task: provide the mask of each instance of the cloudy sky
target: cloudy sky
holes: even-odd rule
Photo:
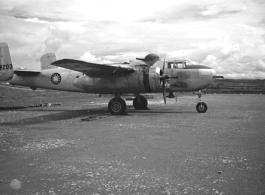
[[[0,42],[8,42],[14,66],[20,66],[31,68],[38,66],[40,56],[48,52],[55,52],[57,59],[66,58],[71,58],[89,61],[115,62],[120,61],[133,60],[137,57],[143,57],[149,53],[157,53],[162,57],[166,53],[166,59],[178,59],[187,58],[210,66],[216,70],[218,74],[223,75],[227,78],[240,78],[265,79],[265,0],[159,0],[129,0],[99,0],[95,1],[89,0],[0,0]]]

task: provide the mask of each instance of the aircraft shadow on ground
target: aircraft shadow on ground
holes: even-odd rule
[[[171,111],[161,110],[163,111],[155,109],[139,110],[132,110],[134,109],[130,110],[128,108],[127,112],[130,114],[128,115],[133,114],[175,114],[188,113],[190,114],[195,113],[195,114],[198,112],[192,112],[186,111],[188,112],[184,111],[186,112],[182,111],[184,112],[180,111]]]
[[[38,109],[30,110],[24,109],[19,111],[36,112],[36,111],[41,112],[50,112],[48,113],[50,114],[33,117],[22,119],[15,120],[7,122],[0,123],[1,125],[10,126],[14,125],[15,126],[41,124],[49,122],[53,122],[67,120],[79,118],[88,117],[92,115],[100,115],[105,116],[109,115],[110,116],[107,109],[105,108],[94,108],[96,109],[69,110],[44,110]],[[58,112],[56,113],[51,113],[53,112]]]
[[[127,111],[130,115],[130,113],[133,114],[140,113],[138,114],[144,113],[142,114],[150,113],[150,114],[152,113],[157,114],[155,113],[161,114],[165,113],[166,114],[172,114],[189,113],[197,113],[195,110],[194,112],[183,110],[185,111],[176,111],[175,108],[159,107],[152,107],[152,105],[150,109],[149,106],[147,109],[141,110],[135,110],[133,106],[129,106],[127,107]]]
[[[197,112],[183,111],[168,110],[165,108],[161,109],[157,108],[153,108],[151,109],[149,108],[145,110],[135,110],[132,106],[128,106],[128,108],[125,114],[123,115],[111,115],[106,107],[97,108],[93,108],[74,110],[52,109],[54,110],[44,109],[27,109],[15,110],[13,111],[20,112],[43,112],[43,113],[47,112],[50,114],[33,117],[22,119],[16,119],[12,121],[0,123],[1,125],[10,126],[14,126],[42,124],[44,123],[51,122],[62,121],[67,120],[76,119],[80,118],[80,121],[90,121],[97,120],[103,118],[112,117],[118,118],[131,116],[139,114],[180,114],[182,113],[197,114]],[[55,112],[57,113],[52,113]]]

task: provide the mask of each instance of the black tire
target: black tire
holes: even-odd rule
[[[207,107],[206,103],[203,102],[199,102],[196,107],[197,112],[200,113],[205,113],[207,111],[208,107]]]
[[[121,115],[125,113],[126,111],[126,104],[124,100],[120,98],[115,98],[111,99],[108,105],[108,109],[111,114],[114,115]]]
[[[146,110],[147,108],[148,103],[147,99],[143,96],[139,95],[141,96],[136,97],[133,101],[133,105],[136,110]]]

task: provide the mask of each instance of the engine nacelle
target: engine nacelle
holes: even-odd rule
[[[161,79],[160,79],[163,74],[162,68],[161,70],[159,67],[150,67],[149,74],[149,84],[152,92],[158,92],[162,91],[162,86]]]

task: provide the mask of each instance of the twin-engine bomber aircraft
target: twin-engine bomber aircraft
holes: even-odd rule
[[[148,104],[147,99],[139,94],[150,93],[163,93],[164,101],[166,104],[166,93],[169,92],[168,98],[175,97],[172,92],[193,91],[198,91],[204,89],[213,83],[217,77],[215,71],[209,67],[202,65],[190,65],[185,61],[170,61],[160,60],[158,55],[154,54],[148,54],[144,59],[136,57],[137,61],[132,62],[105,64],[94,63],[71,59],[66,59],[56,60],[55,54],[51,53],[46,54],[41,57],[41,66],[39,70],[19,69],[14,70],[11,59],[7,43],[0,43],[1,54],[0,65],[0,81],[9,81],[10,84],[14,85],[27,86],[34,90],[40,88],[76,92],[106,94],[115,94],[115,97],[109,101],[108,108],[109,112],[114,115],[123,115],[126,111],[126,102],[121,98],[121,94],[133,93],[135,97],[133,101],[133,105],[135,109],[146,109]],[[199,99],[199,102],[196,107],[198,112],[203,113],[207,111],[207,105]]]

